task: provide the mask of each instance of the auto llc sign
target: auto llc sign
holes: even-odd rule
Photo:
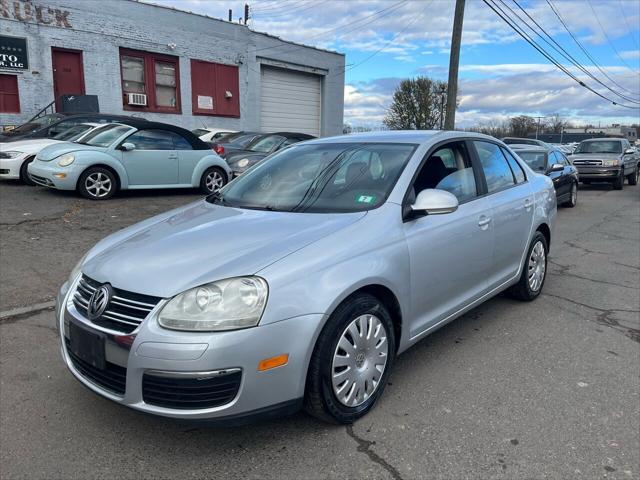
[[[0,69],[17,69],[26,70],[29,68],[28,63],[27,42],[26,38],[21,38],[4,36],[0,36]]]

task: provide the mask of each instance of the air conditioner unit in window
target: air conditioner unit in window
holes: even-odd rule
[[[134,93],[127,93],[127,104],[129,105],[142,106],[146,106],[147,104],[147,96],[146,94]]]

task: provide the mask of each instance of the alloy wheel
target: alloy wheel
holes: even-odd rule
[[[546,271],[546,254],[542,242],[537,241],[534,246],[531,252],[528,264],[528,281],[530,289],[534,292],[538,292],[540,289],[544,280]]]
[[[207,175],[205,179],[205,183],[207,190],[211,192],[211,193],[215,193],[223,187],[225,182],[223,177],[221,173],[215,170]]]
[[[356,317],[344,330],[339,340],[334,353],[331,370],[333,390],[339,402],[347,407],[356,407],[363,404],[378,388],[387,364],[388,352],[387,332],[381,320],[374,315],[367,314]]]
[[[87,192],[92,196],[96,198],[101,198],[107,196],[110,192],[113,186],[110,178],[106,175],[101,172],[96,172],[87,176],[85,183],[85,187]]]

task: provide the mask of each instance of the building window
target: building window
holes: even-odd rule
[[[120,49],[120,59],[124,110],[135,110],[171,113],[181,113],[179,79],[179,61],[177,57],[147,52],[124,49]],[[146,104],[144,105],[145,96],[132,96],[128,94],[141,94],[146,96]]]
[[[195,115],[205,115],[235,117],[240,117],[239,91],[239,75],[237,66],[220,64],[191,59],[192,111]]]
[[[10,75],[0,74],[0,113],[20,113],[20,107],[18,86],[17,75]]]

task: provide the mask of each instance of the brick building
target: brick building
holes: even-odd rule
[[[240,24],[132,0],[0,0],[0,125],[19,125],[63,95],[97,95],[100,112],[132,115],[191,128],[206,126],[245,130],[291,130],[323,136],[342,133],[345,55],[292,43],[267,34],[255,32]]]

